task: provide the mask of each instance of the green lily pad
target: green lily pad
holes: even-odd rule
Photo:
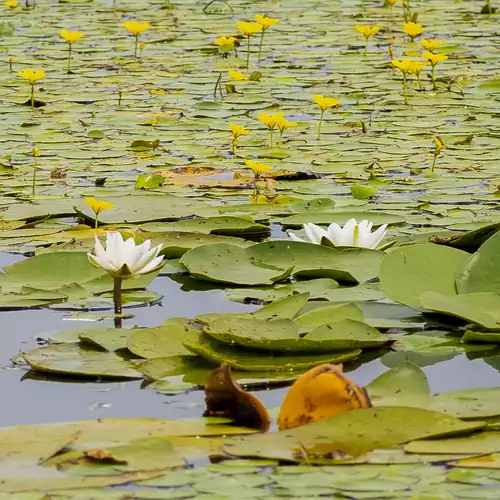
[[[237,370],[248,371],[267,371],[304,370],[323,363],[341,363],[355,358],[361,353],[360,349],[353,350],[349,351],[326,354],[294,355],[269,355],[263,356],[261,351],[233,347],[219,342],[206,335],[202,335],[196,340],[189,339],[184,344],[187,349],[207,360],[217,364],[223,362],[227,363]]]
[[[250,286],[255,285],[271,284],[284,279],[289,276],[292,271],[291,267],[277,267],[254,259],[248,250],[233,245],[221,244],[199,246],[189,251],[181,258],[180,263],[188,269],[191,274],[197,278],[210,281]]]
[[[392,368],[378,377],[369,384],[366,388],[373,406],[405,406],[425,408],[429,405],[431,393],[428,381],[424,372],[417,366],[409,362],[406,362]]]
[[[189,355],[192,353],[184,347],[183,343],[186,338],[193,335],[197,336],[200,330],[194,326],[191,321],[184,318],[171,318],[158,327],[135,329],[128,338],[127,345],[128,349],[134,354],[146,359],[169,356],[185,355]]]
[[[463,389],[444,393],[434,396],[431,408],[463,419],[483,419],[500,415],[500,388],[497,387],[487,388]]]
[[[467,253],[457,249],[431,244],[416,244],[397,248],[388,253],[382,261],[380,272],[381,287],[390,299],[420,310],[423,307],[420,300],[421,295],[425,292],[432,291],[448,296],[456,295],[455,279],[458,273],[469,257]]]
[[[462,294],[491,292],[489,293],[500,293],[500,258],[497,250],[500,243],[500,233],[496,232],[493,236],[486,240],[476,253],[472,255],[464,265],[457,277],[457,290]]]
[[[301,314],[294,319],[295,323],[299,326],[301,332],[308,332],[317,327],[324,324],[331,323],[345,319],[350,319],[363,322],[363,314],[360,308],[354,304],[333,304],[308,311]]]
[[[23,357],[32,369],[43,372],[60,374],[68,376],[85,377],[122,378],[142,378],[142,374],[134,368],[133,364],[125,360],[113,353],[87,349],[74,344],[69,344],[58,344],[31,350],[22,353]]]
[[[280,240],[261,243],[248,248],[247,252],[251,259],[270,265],[287,269],[293,267],[293,274],[298,277],[317,278],[332,278],[339,281],[358,282],[364,282],[378,276],[380,263],[383,256],[382,252],[361,248],[347,248],[341,249],[322,246],[304,242],[298,242],[290,240]]]
[[[484,428],[485,424],[480,422],[465,422],[454,417],[424,409],[404,407],[378,407],[351,411],[300,427],[275,434],[237,439],[225,445],[224,450],[232,456],[240,457],[267,458],[298,462],[318,461],[336,454],[340,456],[344,453],[351,457],[361,456],[372,450],[389,449],[397,449],[399,445],[412,440],[461,434]],[[427,443],[427,441],[417,441],[414,443]],[[418,448],[425,451],[425,445]]]

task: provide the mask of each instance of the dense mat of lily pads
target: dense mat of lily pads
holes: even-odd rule
[[[0,457],[18,456],[15,476],[11,465],[0,468],[1,490],[20,499],[57,498],[90,498],[227,498],[295,497],[331,495],[350,498],[498,498],[499,388],[468,390],[433,395],[420,368],[462,354],[500,367],[500,292],[498,150],[499,53],[498,16],[489,2],[346,0],[256,1],[133,1],[37,0],[36,4],[10,1],[0,5],[1,72],[0,249],[28,257],[0,273],[0,310],[47,308],[108,316],[113,306],[113,280],[104,269],[90,265],[87,253],[112,230],[162,247],[164,268],[122,283],[124,311],[169,299],[146,288],[159,275],[172,277],[187,290],[223,289],[230,300],[260,305],[256,312],[168,319],[157,327],[143,328],[130,320],[126,328],[84,327],[46,334],[44,347],[19,353],[12,362],[36,371],[78,378],[143,379],[165,397],[202,388],[210,372],[223,361],[234,369],[234,378],[248,388],[289,384],[307,369],[322,363],[346,363],[347,370],[380,356],[390,369],[366,388],[375,408],[353,411],[285,432],[243,436],[250,431],[219,421],[118,420],[2,429],[0,433]],[[339,246],[336,228],[325,239],[315,225],[344,224],[352,219],[372,221],[377,237],[365,248]]]

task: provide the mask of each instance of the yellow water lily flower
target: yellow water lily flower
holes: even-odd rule
[[[399,0],[387,0],[387,3],[391,6],[395,5]]]
[[[84,37],[83,33],[76,31],[60,30],[60,36],[67,42],[68,46],[68,54],[67,73],[71,73],[71,65],[72,49],[72,45],[79,40]]]
[[[238,138],[242,135],[249,135],[250,133],[251,132],[244,127],[245,126],[233,124],[229,124],[229,128],[233,136],[232,144],[233,148],[233,155],[236,160],[237,156],[237,148],[239,144]]]
[[[142,33],[150,28],[150,24],[147,22],[140,22],[133,20],[135,21],[124,21],[123,25],[135,38],[134,55],[137,59],[137,55],[138,47],[139,37]]]
[[[329,97],[325,97],[322,95],[315,95],[314,97],[313,95],[313,100],[318,106],[322,111],[324,111],[332,107],[337,106],[341,103],[336,99]]]
[[[272,170],[272,167],[261,163],[250,160],[246,160],[245,162],[246,166],[250,168],[253,171],[255,178],[259,178],[261,174],[268,172]]]
[[[391,62],[392,62],[393,67],[398,68],[401,73],[402,73],[403,77],[403,92],[404,100],[405,104],[408,104],[407,93],[407,75],[413,71],[414,67],[414,61],[406,59],[400,61],[394,58]]]
[[[321,133],[321,128],[324,116],[325,111],[330,108],[340,105],[340,101],[336,99],[329,97],[325,97],[322,95],[313,95],[313,101],[317,104],[321,111],[320,119],[318,126],[318,140],[320,139]]]
[[[247,51],[246,68],[249,69],[250,53],[250,39],[253,34],[260,32],[264,33],[263,26],[256,22],[238,22],[237,25],[238,29],[247,37]]]
[[[235,71],[232,70],[228,71],[228,76],[231,78],[236,81],[244,81],[249,80],[249,77],[248,77],[244,75],[239,71]]]
[[[293,122],[289,121],[284,117],[282,113],[279,113],[277,118],[276,121],[276,125],[280,133],[279,142],[279,146],[283,145],[282,144],[282,138],[285,131],[290,128],[297,126],[298,124],[297,122]]]
[[[437,65],[440,62],[442,62],[448,59],[448,56],[447,56],[443,54],[434,54],[428,51],[422,52],[422,56],[428,60],[433,66]]]
[[[376,25],[372,26],[362,25],[355,25],[354,28],[357,32],[361,33],[364,37],[368,39],[369,38],[375,34],[380,30],[380,26]]]
[[[249,135],[250,131],[243,126],[241,125],[229,124],[229,127],[232,133],[234,138],[236,139],[242,135]]]
[[[416,23],[412,22],[407,22],[406,24],[405,22],[403,28],[405,33],[410,37],[411,41],[413,41],[415,37],[423,33],[425,31],[424,30],[421,24]]]
[[[279,23],[279,19],[274,19],[270,17],[264,16],[257,14],[255,17],[256,21],[262,26],[261,30],[266,30],[275,25]]]
[[[437,155],[439,155],[442,150],[446,147],[444,143],[440,137],[438,136],[439,137],[435,137],[434,140],[436,146],[435,153]]]
[[[31,86],[31,92],[30,99],[31,107],[35,107],[34,91],[34,87],[35,83],[45,77],[45,71],[41,70],[26,69],[18,73],[18,76],[27,80]]]
[[[18,76],[27,80],[32,85],[33,85],[38,81],[44,78],[46,74],[45,71],[41,70],[26,69],[18,73]]]
[[[372,36],[380,30],[380,26],[377,25],[373,26],[359,25],[355,25],[354,28],[357,32],[361,33],[365,38],[365,44],[364,55],[366,55],[368,46],[369,40]]]
[[[259,64],[261,60],[262,50],[265,33],[269,28],[279,23],[279,20],[257,14],[255,17],[257,22],[257,23],[261,25],[261,37],[259,46],[258,59]]]
[[[214,43],[219,46],[221,47],[225,46],[229,46],[234,47],[234,45],[237,40],[237,38],[230,36],[231,37],[221,36],[216,39]]]
[[[150,28],[150,24],[147,22],[139,22],[134,20],[132,21],[124,21],[123,25],[130,33],[136,37],[138,36]]]
[[[276,115],[270,115],[267,113],[262,113],[257,116],[257,119],[263,123],[269,130],[273,130],[275,128],[277,119]]]
[[[60,31],[60,36],[70,45],[71,45],[79,40],[84,37],[84,34],[80,32],[76,31],[69,31],[64,29]]]
[[[239,29],[245,36],[250,37],[254,34],[255,34],[261,31],[263,26],[259,23],[255,22],[243,22],[241,21],[237,23],[238,30]]]
[[[414,61],[411,66],[409,72],[415,74],[417,78],[419,85],[419,87],[422,91],[422,86],[421,82],[420,77],[422,71],[428,64],[428,62],[420,62]]]
[[[92,197],[85,197],[84,200],[87,205],[91,207],[96,216],[95,223],[95,228],[97,229],[99,222],[98,218],[100,213],[106,210],[111,210],[115,206],[108,202],[104,201],[99,201]]]
[[[432,52],[426,51],[422,53],[422,56],[430,62],[431,66],[431,78],[433,85],[433,89],[436,89],[435,74],[435,68],[437,64],[444,61],[448,59],[448,56],[447,56],[443,54],[433,54]]]
[[[4,4],[5,6],[11,9],[18,7],[19,3],[17,0],[8,0],[4,2]]]
[[[422,39],[421,41],[420,39],[420,44],[428,51],[432,52],[437,48],[443,45],[445,41],[436,39],[431,40],[427,39]]]
[[[412,71],[414,61],[406,59],[400,61],[396,59],[393,59],[392,62],[393,66],[399,69],[403,74],[408,73]]]

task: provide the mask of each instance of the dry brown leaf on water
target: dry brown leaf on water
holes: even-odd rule
[[[222,363],[219,368],[212,372],[208,378],[205,387],[205,396],[206,410],[203,416],[209,416],[229,418],[234,420],[235,424],[246,427],[258,429],[264,431],[268,430],[270,423],[270,418],[266,409],[260,400],[251,394],[243,390],[239,384],[232,377],[231,372],[231,368],[227,363]]]
[[[127,464],[127,462],[115,456],[110,452],[106,449],[93,449],[91,450],[84,451],[85,458],[93,462],[97,462],[113,464]]]
[[[371,407],[370,401],[365,390],[359,387],[351,381],[343,374],[342,365],[335,365],[323,364],[308,371],[296,380],[287,394],[281,407],[278,419],[279,429],[290,429],[352,410]]]

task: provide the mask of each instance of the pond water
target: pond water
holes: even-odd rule
[[[74,328],[81,320],[74,320],[69,313],[52,310],[33,309],[21,311],[4,311],[0,313],[2,337],[0,395],[4,405],[0,418],[0,426],[115,417],[137,417],[176,418],[200,417],[204,410],[204,395],[201,390],[179,395],[164,395],[148,388],[140,381],[116,382],[68,379],[35,374],[22,367],[13,367],[9,360],[19,352],[38,347],[37,337],[51,332]],[[204,313],[252,311],[258,307],[229,301],[222,291],[182,291],[180,285],[168,277],[158,277],[148,288],[164,295],[161,303],[152,306],[131,309],[135,318],[126,320],[125,325],[155,326],[169,318],[178,316],[191,317]],[[481,359],[470,360],[463,354],[450,360],[423,367],[433,392],[437,393],[465,388],[492,387],[500,385],[500,373]],[[388,369],[379,358],[354,369],[347,363],[344,368],[358,385],[366,385]],[[288,388],[256,390],[259,397],[268,408],[279,407]],[[0,266],[5,266],[23,259],[23,257],[2,252],[0,256]],[[112,319],[89,323],[97,326],[112,325]]]

